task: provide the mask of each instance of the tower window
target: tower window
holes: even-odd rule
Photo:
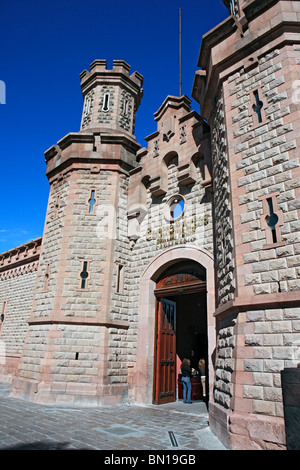
[[[263,120],[262,115],[263,103],[260,99],[258,90],[255,90],[254,93],[255,102],[253,105],[253,109],[255,112],[257,116],[257,119],[258,123],[262,123]]]
[[[48,291],[49,286],[50,270],[51,263],[50,262],[46,264],[46,269],[44,277],[44,282],[43,291],[46,292]]]
[[[84,290],[85,289],[87,288],[87,282],[89,277],[88,266],[89,262],[87,261],[83,261],[82,267],[82,271],[80,273],[80,289]]]
[[[91,97],[88,97],[86,101],[85,111],[84,115],[85,117],[89,115],[90,114],[91,102]]]
[[[129,100],[127,99],[125,99],[123,105],[123,113],[126,117],[128,115],[129,109]]]
[[[55,200],[53,214],[53,220],[56,220],[58,217],[58,212],[60,208],[60,195],[57,195]]]
[[[265,230],[266,241],[266,245],[263,247],[267,249],[272,247],[276,244],[277,246],[284,245],[286,242],[282,240],[280,226],[284,225],[283,224],[283,218],[282,211],[280,207],[278,207],[277,196],[281,193],[277,192],[270,195],[265,195],[257,198],[262,201],[263,205],[262,209],[263,209],[262,213],[260,217],[261,221],[261,226],[262,230]]]
[[[124,266],[120,264],[118,264],[117,267],[117,275],[116,288],[116,292],[119,293],[123,293],[124,285]]]
[[[109,110],[109,105],[110,95],[109,93],[105,93],[104,95],[103,102],[102,110],[105,112],[108,112]]]
[[[274,212],[273,206],[273,202],[272,198],[267,198],[267,202],[269,207],[269,215],[266,216],[266,220],[267,224],[271,230],[272,234],[273,243],[277,243],[276,225],[278,222],[278,217]]]
[[[90,199],[88,200],[89,206],[89,214],[93,214],[94,212],[94,207],[96,203],[95,194],[95,190],[91,190]]]

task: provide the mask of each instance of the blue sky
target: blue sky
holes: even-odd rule
[[[50,186],[45,174],[44,152],[69,132],[79,132],[83,100],[80,87],[79,74],[96,59],[106,59],[110,69],[114,59],[123,59],[131,65],[131,73],[136,70],[144,76],[144,95],[136,120],[136,137],[141,146],[146,146],[144,138],[157,129],[153,116],[167,96],[179,94],[178,37],[180,7],[182,14],[182,93],[190,97],[202,36],[227,17],[228,13],[221,0],[154,0],[148,1],[122,0],[53,0],[46,2],[39,0],[0,0],[0,79],[6,83],[6,104],[0,104],[0,253],[38,237],[42,236]],[[192,108],[199,112],[199,105],[193,101]]]

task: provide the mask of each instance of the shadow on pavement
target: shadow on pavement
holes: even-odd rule
[[[69,443],[67,442],[58,443],[52,442],[54,443],[39,441],[31,443],[25,444],[20,443],[13,446],[6,447],[0,448],[0,450],[68,450]]]

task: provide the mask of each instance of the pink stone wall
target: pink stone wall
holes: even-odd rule
[[[39,260],[39,256],[41,243],[41,239],[37,239],[0,255],[0,312],[1,316],[0,327],[0,376],[2,380],[11,380],[17,369],[22,352],[28,326],[27,321],[32,307],[33,297]]]

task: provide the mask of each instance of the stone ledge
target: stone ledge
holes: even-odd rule
[[[300,291],[294,291],[292,292],[285,292],[270,294],[262,294],[254,296],[246,296],[238,297],[218,307],[213,315],[216,316],[223,314],[228,314],[234,312],[267,308],[288,307],[296,306],[299,307],[300,303]]]
[[[102,321],[98,321],[94,319],[87,318],[83,318],[55,319],[55,320],[47,318],[48,319],[42,318],[28,318],[28,325],[38,325],[47,324],[51,325],[53,324],[76,325],[102,326],[104,326],[108,328],[112,328],[129,329],[129,323],[124,321],[112,320]]]

